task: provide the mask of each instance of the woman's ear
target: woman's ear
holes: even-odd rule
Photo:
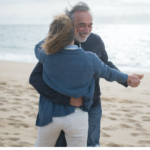
[[[77,33],[77,31],[75,27],[75,36]]]

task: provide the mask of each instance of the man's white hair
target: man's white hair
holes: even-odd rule
[[[65,11],[66,15],[73,21],[74,17],[74,13],[77,11],[90,11],[90,9],[88,5],[84,2],[79,2],[75,5],[70,7],[72,7],[71,11],[70,9],[69,11],[66,7]]]

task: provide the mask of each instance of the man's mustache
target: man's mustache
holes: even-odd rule
[[[89,35],[91,33],[86,33],[82,31],[83,32],[77,32],[83,35]]]

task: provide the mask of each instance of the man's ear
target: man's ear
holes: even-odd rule
[[[75,27],[75,36],[77,33],[77,29]]]

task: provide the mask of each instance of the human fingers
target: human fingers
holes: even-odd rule
[[[134,72],[133,76],[135,76],[141,80],[143,77],[144,79],[144,74],[135,74]]]
[[[140,83],[140,80],[137,78],[133,77],[131,80],[132,85],[133,87],[137,87]]]
[[[74,98],[72,97],[70,101],[70,105],[77,107],[83,105],[83,98]]]

